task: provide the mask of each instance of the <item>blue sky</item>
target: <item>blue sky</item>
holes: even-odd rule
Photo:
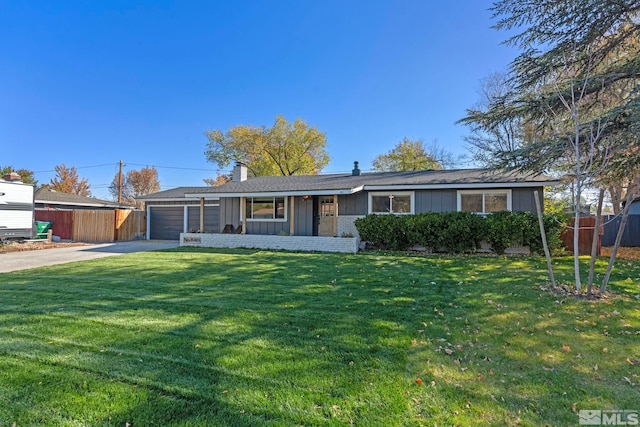
[[[0,164],[34,170],[40,183],[50,182],[55,165],[77,166],[80,176],[88,179],[94,197],[110,198],[107,188],[117,170],[119,160],[125,161],[125,170],[154,165],[158,168],[162,189],[203,184],[203,178],[216,176],[217,165],[207,162],[204,153],[207,140],[203,132],[242,124],[271,125],[278,113],[290,120],[299,117],[326,133],[331,162],[323,172],[350,171],[356,159],[365,171],[375,156],[393,148],[404,136],[438,144],[456,154],[465,154],[463,138],[469,130],[455,123],[478,99],[479,79],[495,71],[504,71],[517,52],[501,44],[508,34],[491,29],[491,1],[471,0],[453,2],[360,0],[166,1],[74,1],[0,1]]]

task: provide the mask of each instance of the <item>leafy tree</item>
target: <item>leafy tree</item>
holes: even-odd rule
[[[143,209],[144,202],[136,202],[135,198],[160,191],[160,184],[156,167],[145,167],[139,170],[131,170],[127,171],[122,180],[122,202],[126,204],[136,205],[138,208]],[[119,192],[119,175],[117,173],[109,187],[110,194],[117,200]]]
[[[68,168],[63,162],[62,164],[55,166],[56,176],[50,180],[50,183],[44,186],[48,188],[62,193],[75,194],[82,196],[91,197],[90,186],[87,180],[79,178],[76,167]]]
[[[464,120],[491,128],[515,117],[520,118],[532,129],[532,139],[520,148],[496,153],[499,167],[542,173],[560,166],[574,178],[576,226],[579,220],[581,192],[584,185],[608,186],[624,177],[635,176],[640,168],[637,120],[640,116],[640,106],[638,85],[640,64],[640,28],[637,24],[640,1],[590,0],[571,2],[544,0],[533,2],[522,0],[499,0],[493,5],[494,16],[499,18],[496,29],[519,31],[506,42],[520,48],[523,52],[511,63],[511,76],[515,90],[494,101],[486,112],[470,111]],[[575,253],[575,272],[576,288],[580,289],[579,260]],[[577,247],[577,232],[573,246]]]
[[[219,130],[206,131],[206,135],[209,141],[205,153],[208,161],[215,162],[221,167],[225,167],[236,160],[245,163],[250,176],[282,176],[316,174],[329,163],[329,156],[325,150],[326,142],[325,134],[314,127],[310,127],[301,119],[297,119],[292,123],[287,122],[284,116],[278,114],[272,127],[257,127],[249,125],[241,125],[229,128],[225,134]]]
[[[467,111],[468,117],[473,117],[473,120],[466,118],[457,123],[464,123],[470,126],[471,133],[464,138],[471,155],[471,160],[485,168],[492,168],[496,165],[496,161],[501,153],[514,151],[524,146],[526,134],[523,117],[516,115],[508,116],[498,123],[482,120],[476,120],[476,118],[482,118],[494,103],[509,96],[514,92],[514,83],[509,78],[508,74],[495,72],[481,79],[479,91],[480,98],[477,105]]]
[[[397,144],[394,148],[387,153],[376,156],[373,162],[373,170],[379,172],[390,172],[394,171],[399,172],[427,170],[439,170],[454,163],[453,155],[438,147],[435,143],[427,148],[422,140],[411,140],[405,137],[402,141]]]
[[[223,185],[232,180],[232,177],[228,174],[224,174],[218,173],[216,177],[217,178],[207,178],[203,180],[208,186],[216,187],[219,186]]]
[[[29,184],[37,186],[38,182],[35,178],[33,171],[26,169],[15,169],[10,165],[6,165],[8,166],[0,167],[0,178],[12,172],[15,172],[20,175],[23,183]]]

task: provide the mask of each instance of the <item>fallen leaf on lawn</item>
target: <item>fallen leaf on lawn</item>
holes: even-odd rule
[[[423,385],[423,382],[421,378],[417,378],[415,381],[416,384],[419,385]]]
[[[411,343],[413,346],[417,345],[417,341],[416,339],[412,339],[411,342]]]
[[[632,381],[627,377],[623,377],[622,379],[626,382],[630,384],[631,385],[633,385]]]
[[[563,343],[562,348],[564,352],[570,352],[571,350],[570,346],[564,345]]]
[[[454,351],[448,348],[445,348],[444,351],[447,355],[451,355],[455,352]]]
[[[596,363],[593,368],[594,371],[597,371],[598,370],[598,366]]]
[[[602,352],[607,353],[608,351],[608,347],[607,349],[606,347],[602,349]]]
[[[632,365],[636,365],[636,364],[640,363],[637,359],[632,359],[628,358],[627,357],[626,362]]]
[[[480,382],[481,381],[485,380],[486,376],[481,373],[480,372],[477,376],[477,378]]]

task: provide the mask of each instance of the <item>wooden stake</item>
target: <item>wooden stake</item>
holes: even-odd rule
[[[548,271],[549,275],[553,288],[556,288],[556,284],[553,272],[551,258],[550,253],[547,242],[545,229],[544,228],[543,216],[538,191],[534,191],[534,195],[539,225],[543,246],[547,263]]]

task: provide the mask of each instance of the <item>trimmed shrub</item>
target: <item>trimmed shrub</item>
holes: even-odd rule
[[[361,239],[381,249],[404,250],[417,246],[425,247],[435,251],[443,250],[449,253],[475,252],[479,247],[482,240],[488,241],[496,253],[503,254],[508,247],[515,243],[529,247],[532,253],[541,254],[543,251],[537,216],[529,212],[508,212],[504,211],[484,216],[468,212],[424,213],[412,215],[379,215],[373,214],[356,220],[355,224]],[[543,219],[550,249],[553,253],[561,247],[560,232],[564,222],[555,215],[544,215]]]
[[[401,215],[371,214],[364,218],[360,218],[355,221],[355,225],[362,240],[370,243],[382,249],[399,250],[406,250],[413,246],[408,237],[407,216]]]

